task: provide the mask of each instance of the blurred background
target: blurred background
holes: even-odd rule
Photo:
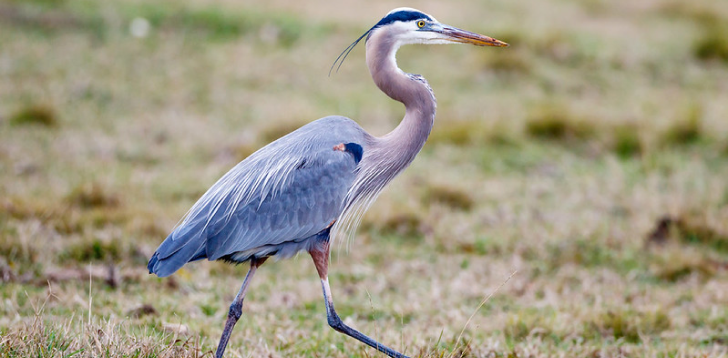
[[[425,357],[654,356],[726,356],[728,327],[728,2],[663,0],[427,1],[273,1],[1,0],[0,7],[0,343],[1,356],[210,356],[218,341],[229,306],[248,267],[196,262],[167,279],[146,275],[146,260],[188,209],[222,174],[261,146],[314,119],[335,113],[352,118],[376,136],[389,132],[404,115],[403,107],[380,92],[370,79],[361,44],[338,71],[327,76],[332,62],[343,49],[394,7],[413,6],[447,24],[491,36],[512,44],[505,49],[462,46],[409,46],[401,49],[397,61],[404,71],[425,75],[439,100],[435,128],[419,158],[380,196],[353,240],[334,243],[330,281],[339,312],[347,323],[409,355]],[[265,265],[254,281],[227,352],[229,357],[370,357],[374,352],[328,328],[318,278],[308,256]]]

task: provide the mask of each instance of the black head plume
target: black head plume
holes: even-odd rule
[[[376,25],[370,29],[358,38],[343,51],[336,59],[332,65],[329,72],[329,77],[335,66],[337,73],[346,58],[349,54],[355,47],[365,36],[369,35],[371,31],[377,27]],[[336,67],[337,62],[340,63]]]

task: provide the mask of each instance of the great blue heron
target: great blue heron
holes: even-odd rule
[[[328,322],[332,328],[366,344],[391,357],[406,357],[343,323],[336,313],[327,276],[329,260],[330,238],[354,231],[363,213],[388,183],[411,163],[426,141],[434,124],[436,101],[427,81],[421,76],[403,72],[396,64],[395,53],[401,45],[464,43],[482,46],[508,46],[504,42],[439,23],[434,17],[412,8],[394,9],[343,51],[334,63],[340,65],[352,49],[365,37],[367,64],[375,84],[391,98],[404,104],[406,109],[404,118],[393,131],[381,137],[372,136],[350,119],[339,116],[329,116],[312,122],[262,148],[238,164],[209,189],[190,210],[181,224],[170,234],[153,255],[148,264],[149,272],[162,277],[169,276],[188,262],[204,259],[239,263],[250,261],[250,268],[240,290],[232,302],[216,354],[217,358],[222,357],[232,330],[242,313],[243,302],[249,284],[257,269],[270,257],[289,257],[304,249],[311,255],[321,280]]]

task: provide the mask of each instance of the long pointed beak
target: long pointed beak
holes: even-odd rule
[[[458,43],[472,44],[478,46],[484,46],[507,47],[509,44],[491,37],[486,36],[445,25],[442,25],[441,34],[445,35],[446,40]]]

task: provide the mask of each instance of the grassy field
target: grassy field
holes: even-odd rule
[[[395,6],[414,6],[449,24],[511,42],[507,49],[454,46],[402,48],[398,63],[404,70],[426,76],[438,97],[438,115],[432,136],[414,164],[386,190],[367,215],[354,241],[334,243],[330,281],[337,307],[344,321],[394,348],[416,357],[726,357],[728,347],[728,2],[710,0],[588,1],[425,1],[409,4],[386,1],[346,2],[173,1],[5,0],[0,4],[0,357],[210,357],[217,344],[229,306],[248,268],[208,262],[192,263],[170,278],[160,279],[146,273],[146,260],[197,198],[227,170],[258,148],[306,122],[331,114],[348,115],[377,136],[390,131],[403,116],[403,107],[378,91],[369,77],[362,48],[356,48],[339,72],[327,77],[330,64],[346,46]],[[318,278],[308,255],[265,265],[258,271],[227,351],[228,357],[374,357],[376,352],[328,328]]]

